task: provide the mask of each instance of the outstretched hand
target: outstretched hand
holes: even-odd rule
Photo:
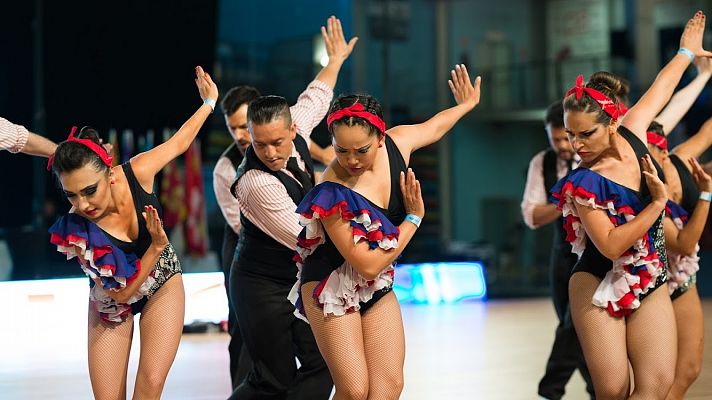
[[[209,98],[217,102],[218,96],[218,89],[216,84],[212,80],[209,74],[203,70],[201,66],[196,66],[195,71],[196,75],[195,82],[198,88],[201,99],[204,101]]]
[[[327,21],[327,27],[321,27],[321,31],[325,44],[330,63],[335,62],[343,63],[350,55],[359,37],[352,37],[347,43],[345,38],[340,20],[334,16],[331,16]]]
[[[420,183],[416,178],[412,169],[408,168],[408,172],[400,172],[400,187],[403,195],[404,205],[407,213],[415,215],[422,219],[425,214],[425,210]]]
[[[687,22],[680,40],[680,46],[688,49],[693,52],[696,57],[712,57],[712,53],[703,49],[703,39],[706,17],[702,11],[697,11],[695,15]]]
[[[700,191],[712,192],[712,177],[708,174],[694,157],[690,157],[689,162],[692,169],[692,173],[696,183],[697,187]]]
[[[471,83],[469,75],[464,64],[457,64],[454,70],[451,70],[451,78],[448,83],[457,104],[465,104],[472,108],[478,105],[480,98],[480,89],[481,77],[477,76],[473,84]]]

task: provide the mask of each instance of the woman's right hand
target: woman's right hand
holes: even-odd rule
[[[643,169],[643,173],[652,198],[653,202],[660,202],[664,205],[667,201],[668,198],[665,185],[658,177],[657,170],[649,154],[641,158]]]
[[[697,11],[695,15],[687,22],[680,40],[680,47],[689,49],[697,57],[711,57],[712,53],[703,49],[703,38],[705,26],[705,14],[701,11]]]
[[[695,180],[696,185],[699,191],[712,192],[712,177],[708,174],[694,157],[692,157],[688,160],[692,169],[692,173]]]
[[[144,212],[141,213],[146,221],[147,228],[152,240],[152,245],[162,251],[167,246],[169,242],[157,211],[153,206],[148,205],[144,207]]]
[[[209,98],[217,102],[218,96],[218,89],[216,85],[212,80],[209,74],[203,70],[201,66],[196,66],[195,71],[196,75],[195,82],[199,90],[200,97],[204,101]]]
[[[425,214],[424,202],[422,196],[420,183],[416,178],[414,172],[409,168],[407,172],[408,173],[400,172],[400,185],[404,200],[406,213],[416,215],[422,219]]]

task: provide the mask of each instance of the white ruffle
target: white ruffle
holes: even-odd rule
[[[632,251],[612,261],[613,267],[608,271],[596,290],[592,298],[592,302],[596,307],[608,308],[609,303],[615,312],[620,311],[621,307],[617,303],[627,293],[632,292],[636,298],[627,308],[636,310],[640,305],[639,296],[655,286],[657,278],[662,272],[662,267],[657,257],[646,259],[649,255],[647,237],[647,232],[644,237],[636,241],[632,247]],[[615,207],[613,201],[606,201],[602,204],[596,203],[594,198],[574,196],[570,193],[566,193],[565,201],[562,207],[563,217],[571,217],[570,225],[575,235],[575,240],[571,243],[573,252],[580,257],[583,253],[587,244],[587,236],[583,225],[580,220],[573,201],[590,208],[601,209],[614,216],[621,215],[628,221],[635,219],[634,215],[620,213]],[[640,284],[640,277],[625,270],[625,265],[644,266],[651,275],[650,281],[645,288],[632,287]]]
[[[323,307],[324,315],[343,315],[350,310],[356,311],[360,309],[360,303],[369,301],[377,291],[387,288],[392,287],[395,262],[385,266],[375,280],[368,280],[360,275],[348,262],[344,263],[329,275],[317,300]],[[308,248],[297,246],[296,250],[301,260],[304,260],[325,242],[325,232],[318,212],[313,212],[311,219],[300,214],[300,224],[306,228],[306,240],[315,243]],[[371,221],[369,213],[363,213],[350,220],[362,225],[368,233],[381,229],[381,221]],[[295,306],[300,298],[302,262],[297,262],[297,280],[287,297]],[[388,238],[384,236],[378,243],[379,248],[387,251],[398,247],[398,238]],[[364,235],[354,233],[354,244],[368,238]],[[301,310],[296,309],[294,313],[297,317],[307,322],[306,316],[301,314]]]
[[[686,284],[699,269],[699,258],[698,253],[700,249],[699,244],[696,244],[694,251],[691,255],[682,255],[672,250],[667,250],[668,262],[668,289],[670,294],[680,287]],[[678,229],[684,229],[684,222],[679,218],[672,218],[673,221]]]

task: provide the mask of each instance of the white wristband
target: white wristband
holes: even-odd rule
[[[701,193],[700,191],[699,199],[702,200],[709,202],[712,202],[712,193],[704,191],[702,191]]]
[[[415,228],[419,228],[420,224],[421,224],[422,220],[421,218],[413,214],[407,214],[404,220],[412,223],[417,227]]]
[[[206,104],[210,106],[211,108],[211,112],[213,112],[215,108],[216,104],[216,100],[208,98],[206,98],[203,102],[203,104]]]

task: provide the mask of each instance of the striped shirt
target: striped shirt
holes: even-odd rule
[[[0,116],[0,150],[7,150],[13,153],[17,153],[23,150],[29,138],[29,131],[23,126],[14,124]]]
[[[245,173],[236,186],[234,194],[240,211],[261,230],[288,248],[295,249],[298,235],[301,230],[296,212],[296,206],[282,183],[273,175],[260,170],[253,169]],[[333,89],[321,81],[314,80],[300,96],[296,104],[290,108],[292,119],[296,125],[298,134],[310,143],[309,137],[312,131],[326,115],[333,96]],[[239,230],[239,214],[233,203],[228,203],[221,194],[228,193],[236,174],[230,162],[222,162],[219,172],[217,164],[214,174],[224,176],[220,180],[224,188],[218,199],[223,214],[235,232]],[[305,170],[304,161],[293,145],[292,154],[297,160],[300,169]],[[286,170],[286,162],[282,172],[293,178],[292,173]],[[233,206],[224,208],[223,204]],[[216,195],[219,190],[216,185]]]

